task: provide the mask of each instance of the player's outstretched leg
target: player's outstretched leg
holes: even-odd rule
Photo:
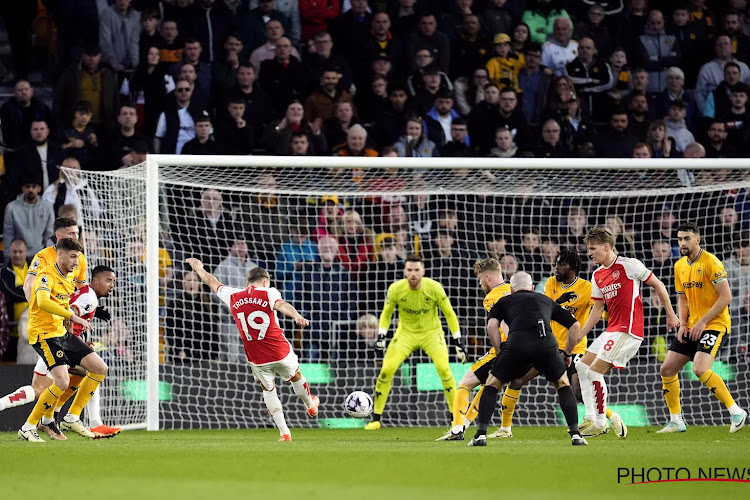
[[[291,441],[291,434],[284,417],[282,406],[277,394],[275,387],[269,391],[263,390],[263,400],[280,433],[280,437],[279,441]]]
[[[36,397],[35,391],[31,385],[26,385],[15,390],[15,391],[0,398],[0,411],[15,407],[24,405],[35,401]]]
[[[307,409],[307,413],[310,418],[315,418],[318,414],[318,409],[320,402],[319,397],[311,395],[308,382],[299,370],[298,370],[294,377],[290,381],[295,393],[302,401]]]

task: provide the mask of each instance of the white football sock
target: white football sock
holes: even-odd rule
[[[589,372],[588,366],[580,360],[576,364],[576,370],[578,375],[582,398],[586,412],[585,418],[593,421],[596,413],[595,408],[595,404],[592,384],[588,376]]]
[[[10,408],[24,405],[33,402],[35,399],[35,392],[32,386],[28,385],[19,388],[14,392],[0,398],[0,411]]]
[[[301,376],[300,380],[290,382],[293,387],[294,391],[297,395],[303,402],[308,409],[313,407],[312,397],[310,393],[309,386],[304,376]]]
[[[595,403],[595,426],[598,428],[604,428],[607,424],[606,414],[607,402],[607,387],[604,379],[604,375],[589,369],[587,376],[591,381],[593,393],[593,399]]]
[[[101,418],[100,411],[100,401],[99,388],[98,386],[86,407],[88,415],[89,425],[90,428],[94,428],[103,425]]]
[[[282,407],[275,388],[270,391],[263,391],[263,397],[265,404],[282,436],[291,433],[285,421]]]

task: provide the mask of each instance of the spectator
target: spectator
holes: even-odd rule
[[[294,132],[304,132],[312,146],[312,154],[317,155],[323,154],[328,150],[325,137],[321,130],[321,123],[319,119],[311,123],[304,123],[304,109],[300,101],[296,100],[287,105],[284,118],[270,122],[265,128],[261,142],[267,153],[277,155],[284,155],[289,153],[289,147],[291,143],[291,137]]]
[[[741,232],[742,228],[739,214],[733,206],[729,205],[725,206],[717,206],[713,208],[717,213],[713,219],[709,221],[704,239],[706,249],[722,261],[728,260],[735,248],[734,239]]]
[[[346,143],[348,134],[351,127],[359,122],[354,115],[354,109],[351,101],[339,101],[334,106],[334,116],[324,122],[323,128],[327,144],[333,149]]]
[[[257,48],[265,43],[265,27],[268,22],[272,20],[278,21],[282,26],[284,31],[295,44],[298,43],[300,35],[299,30],[299,25],[296,33],[292,33],[292,23],[290,18],[284,13],[276,9],[276,0],[255,0],[255,5],[242,10],[237,19],[237,24],[240,28],[239,36],[247,53],[251,53]]]
[[[477,67],[470,76],[461,76],[456,79],[454,83],[454,102],[456,110],[464,117],[470,114],[472,107],[484,100],[484,87],[489,81],[487,69],[483,67]]]
[[[420,90],[424,90],[426,85],[424,80],[425,70],[429,70],[431,75],[436,70],[439,77],[439,86],[444,88],[453,89],[452,82],[446,73],[440,70],[435,61],[434,55],[427,47],[416,51],[414,58],[414,63],[417,69],[408,76],[407,81],[410,95],[415,96]]]
[[[188,8],[188,13],[182,21],[181,30],[188,36],[195,36],[200,42],[201,46],[205,48],[201,60],[205,62],[212,62],[218,57],[219,51],[225,35],[229,30],[232,20],[229,12],[223,4],[216,5],[216,0],[197,0],[195,4]]]
[[[389,11],[389,15],[392,21],[393,27],[393,31],[403,38],[409,34],[415,32],[417,28],[418,19],[416,7],[417,0],[400,0],[390,4]]]
[[[724,15],[722,25],[723,31],[730,39],[732,43],[732,50],[733,54],[737,59],[745,61],[750,59],[750,37],[742,32],[743,24],[739,12],[735,10],[731,10]]]
[[[53,98],[53,114],[58,130],[64,128],[73,116],[75,104],[81,100],[86,100],[92,103],[93,107],[91,122],[99,134],[106,134],[110,133],[117,109],[118,92],[116,75],[108,67],[101,65],[101,53],[98,43],[94,42],[85,45],[81,62],[75,63],[64,70],[55,87]]]
[[[448,89],[440,89],[437,93],[433,105],[426,114],[424,118],[428,136],[440,149],[451,137],[451,123],[460,116],[453,108],[453,95]],[[465,144],[469,146],[469,138],[467,134],[465,140]]]
[[[586,246],[583,240],[586,235],[589,228],[588,215],[584,207],[578,206],[571,206],[568,210],[566,219],[566,223],[560,235],[560,245],[565,248],[576,251],[581,254],[585,254],[586,250]]]
[[[509,282],[511,276],[517,272],[519,268],[518,260],[516,258],[513,254],[508,253],[503,255],[500,259],[500,261],[503,277],[506,282]]]
[[[367,132],[364,127],[358,124],[354,124],[349,129],[346,136],[346,143],[334,147],[332,151],[333,156],[346,156],[353,157],[357,156],[366,157],[377,157],[378,155],[377,151],[366,147],[367,137]]]
[[[356,85],[360,87],[366,82],[368,61],[363,53],[368,45],[373,16],[368,10],[368,0],[352,0],[351,9],[340,14],[328,24],[328,30],[335,45],[341,49],[341,54],[352,64],[353,78]]]
[[[747,107],[749,89],[747,84],[740,82],[732,86],[730,97],[731,108],[723,117],[727,132],[727,143],[737,151],[743,153],[749,150],[748,145],[748,140],[750,140],[750,113]]]
[[[31,60],[32,42],[32,28],[35,16],[37,15],[38,4],[31,2],[5,2],[1,14],[5,22],[13,68],[9,75],[11,80],[16,77],[22,79],[28,78],[29,68],[29,64]]]
[[[416,111],[421,114],[427,113],[433,106],[439,91],[445,88],[441,85],[442,79],[442,75],[438,68],[435,64],[429,64],[422,69],[421,75],[423,86],[416,88],[411,104]]]
[[[750,342],[750,332],[747,327],[750,323],[750,236],[746,231],[736,236],[734,240],[734,251],[731,257],[724,262],[732,295],[732,299],[729,307],[731,316],[739,321],[733,321],[731,330],[732,336],[736,338],[735,342],[738,346],[738,351],[744,349],[746,355]]]
[[[99,144],[96,132],[90,122],[93,110],[91,103],[87,101],[81,101],[75,106],[72,124],[63,128],[61,132],[62,148],[66,153],[67,156],[71,156],[77,159],[80,163],[82,168],[86,170],[91,169],[91,164],[95,155],[99,148]]]
[[[338,237],[339,247],[339,258],[343,266],[354,276],[364,270],[366,263],[374,260],[374,232],[363,224],[361,216],[357,211],[351,210],[346,210],[338,220],[338,224],[334,228]]]
[[[490,157],[507,158],[515,157],[519,149],[514,145],[512,133],[506,127],[501,127],[496,130],[495,137],[495,147],[490,150]]]
[[[665,285],[670,294],[674,293],[674,264],[675,260],[672,255],[672,244],[669,239],[658,239],[645,242],[648,249],[644,261],[650,270],[656,275],[661,276]]]
[[[648,131],[652,116],[650,112],[648,100],[646,94],[639,90],[633,90],[629,96],[629,111],[628,128],[631,134],[635,136],[640,141],[646,141]]]
[[[554,71],[558,76],[563,74],[566,66],[569,62],[573,61],[578,53],[578,42],[570,38],[572,30],[570,20],[565,17],[558,17],[554,22],[554,27],[553,36],[547,41],[542,41],[542,63]],[[532,37],[535,42],[537,38]]]
[[[222,151],[214,138],[212,134],[212,125],[210,117],[206,114],[202,114],[194,118],[194,131],[195,137],[185,144],[180,154],[199,155],[213,155],[226,154],[226,152]]]
[[[650,147],[647,143],[643,142],[637,142],[634,146],[632,153],[632,158],[641,159],[645,159],[652,158],[652,151]]]
[[[100,13],[99,26],[99,42],[102,49],[102,61],[110,65],[113,70],[119,73],[124,70],[133,70],[138,66],[139,58],[139,44],[141,29],[141,13],[131,7],[131,0],[115,0],[114,4],[106,8]]]
[[[159,15],[156,9],[152,8],[144,8],[140,17],[141,25],[141,29],[139,37],[139,65],[142,65],[146,59],[148,51],[152,47],[159,47],[161,37],[157,29],[159,24]]]
[[[22,316],[27,316],[28,304],[23,289],[23,284],[29,268],[29,258],[25,241],[19,237],[11,241],[5,252],[9,261],[0,267],[0,295],[4,295],[8,318],[17,324],[10,332],[9,342],[6,346],[5,354],[0,353],[0,358],[3,362],[15,361],[18,348],[22,350],[28,347],[22,344],[27,336],[27,332],[21,331],[28,324],[28,320],[21,322]],[[19,339],[22,340],[19,347]],[[0,315],[4,311],[0,310]]]
[[[675,151],[680,153],[684,152],[686,146],[695,140],[693,135],[687,128],[685,120],[687,104],[683,101],[679,100],[675,100],[670,103],[668,114],[665,121],[668,131],[668,136],[675,140]]]
[[[193,87],[191,102],[197,110],[211,112],[213,111],[213,97],[210,86],[205,85],[198,77],[195,67],[189,63],[181,63],[181,68],[177,80],[185,80],[190,83]]]
[[[608,102],[606,93],[614,84],[613,76],[609,65],[602,59],[594,58],[598,50],[591,38],[585,37],[579,40],[578,51],[578,56],[566,65],[564,71],[570,78],[575,87],[576,93],[581,102],[581,108],[582,116],[597,121],[603,121],[607,115]]]
[[[388,286],[403,276],[403,262],[398,255],[399,249],[396,240],[392,237],[385,237],[381,242],[377,261],[367,263],[364,276],[360,283],[359,292],[360,290],[359,311],[375,314],[382,308],[382,299],[387,292]]]
[[[131,101],[135,104],[138,115],[138,131],[149,137],[154,135],[159,116],[163,109],[167,93],[174,90],[175,84],[171,76],[166,74],[165,67],[161,62],[159,49],[153,45],[147,49],[146,55],[130,78],[124,80],[123,85],[120,90],[121,94],[129,96]]]
[[[741,70],[739,65],[733,61],[728,61],[724,66],[724,80],[712,91],[708,95],[703,111],[703,116],[710,118],[722,118],[729,110],[731,106],[730,98],[731,90],[735,85],[741,82]]]
[[[69,157],[62,161],[62,167],[69,169],[62,172],[59,179],[47,187],[43,192],[42,199],[49,203],[53,208],[53,213],[57,213],[63,205],[72,205],[77,213],[85,216],[87,220],[99,220],[103,215],[101,205],[97,194],[88,184],[87,180],[80,175],[81,166],[76,158]]]
[[[294,218],[289,221],[289,239],[281,246],[276,258],[275,279],[280,280],[279,289],[283,291],[283,295],[298,304],[302,301],[301,293],[303,288],[302,275],[306,265],[318,260],[317,247],[309,237],[309,229],[303,218]]]
[[[436,144],[428,139],[423,122],[420,117],[413,115],[407,118],[405,128],[405,135],[401,136],[394,145],[400,157],[427,157],[438,156]]]
[[[290,147],[290,151],[289,155],[294,156],[298,156],[303,155],[308,156],[312,154],[310,149],[310,144],[309,140],[306,135],[302,132],[294,132],[292,135]]]
[[[679,45],[675,36],[666,34],[663,14],[657,10],[651,10],[648,15],[648,22],[643,34],[639,36],[636,45],[636,62],[649,72],[647,92],[654,94],[662,91],[666,84],[666,72],[669,67],[678,65],[683,60]]]
[[[403,130],[402,124],[406,118],[407,110],[408,95],[406,85],[400,82],[394,82],[389,84],[387,91],[388,93],[388,106],[375,110],[374,125],[374,129],[376,133],[376,143],[379,145],[395,143],[399,138]]]
[[[441,149],[441,156],[450,157],[473,157],[477,156],[477,152],[475,148],[471,147],[470,140],[468,133],[468,126],[467,121],[463,118],[458,116],[452,120],[450,128],[450,136],[451,140],[445,143]]]
[[[569,102],[577,97],[574,85],[568,76],[562,75],[554,79],[554,84],[550,87],[551,95],[547,102],[546,115],[551,116],[565,116],[568,112]]]
[[[468,123],[468,130],[474,145],[479,151],[479,155],[486,155],[494,144],[494,137],[488,129],[495,130],[503,126],[503,121],[500,114],[500,91],[495,83],[489,82],[484,87],[484,100],[474,106],[471,111],[467,119]],[[512,103],[509,100],[508,105]]]
[[[652,115],[658,118],[663,118],[668,114],[669,106],[672,101],[680,99],[687,103],[686,122],[688,128],[692,130],[695,125],[697,125],[695,117],[696,109],[696,104],[692,92],[685,91],[685,74],[680,68],[672,67],[667,70],[666,77],[666,88],[655,97]]]
[[[630,234],[623,221],[619,216],[613,215],[606,218],[604,226],[607,229],[612,233],[615,238],[615,246],[618,250],[618,252],[622,250],[623,254],[634,255],[636,251],[635,241],[632,235]]]
[[[224,56],[214,61],[211,67],[212,71],[213,94],[217,97],[228,95],[235,84],[238,70],[240,65],[241,53],[243,53],[243,44],[236,32],[229,32],[226,36],[224,42]]]
[[[336,72],[339,76],[339,80],[338,85],[343,89],[351,91],[353,79],[352,71],[350,63],[335,49],[331,35],[327,32],[323,31],[316,34],[309,44],[309,49],[304,61],[306,69],[312,82],[319,82],[325,71],[332,70]]]
[[[486,55],[489,51],[489,41],[481,34],[479,18],[474,14],[464,15],[461,31],[457,37],[451,41],[451,61],[450,74],[452,78],[469,78],[475,68],[483,67],[486,60]],[[507,31],[498,31],[498,33],[503,33]]]
[[[721,120],[717,119],[713,119],[709,121],[707,133],[706,158],[734,158],[738,152],[727,142],[727,133],[726,124]]]
[[[285,222],[288,217],[289,203],[279,198],[277,191],[277,182],[272,170],[268,169],[259,175],[254,186],[258,193],[252,200],[248,207],[243,210],[242,221],[246,224],[244,233],[252,236],[251,245],[258,257],[265,262],[272,262],[274,257],[286,237]]]
[[[319,119],[324,121],[334,116],[334,108],[337,103],[343,101],[351,101],[352,97],[346,90],[341,89],[339,85],[340,77],[338,71],[331,69],[323,71],[320,81],[320,86],[309,95],[305,101],[305,122],[311,122]]]
[[[301,41],[306,42],[312,38],[316,33],[326,30],[328,23],[334,20],[339,15],[339,0],[300,0],[299,5],[301,28]]]
[[[179,62],[182,58],[183,44],[179,31],[177,21],[173,19],[164,19],[161,24],[160,33],[160,40],[158,45],[160,52],[160,59],[163,64],[170,64]]]
[[[681,66],[687,76],[686,82],[687,88],[694,88],[696,78],[702,62],[709,58],[705,47],[710,43],[705,29],[701,30],[697,22],[691,21],[689,11],[686,5],[678,5],[672,11],[672,22],[667,26],[666,31],[669,35],[675,36],[677,45],[682,55],[691,55],[682,61]]]
[[[248,123],[243,117],[246,111],[246,103],[244,98],[240,93],[236,93],[227,100],[227,112],[219,115],[216,122],[215,134],[217,146],[221,154],[236,155],[247,155],[252,154],[255,141],[255,133],[252,124]]]
[[[472,255],[463,249],[456,233],[443,229],[439,229],[434,236],[430,250],[425,260],[425,265],[429,270],[431,276],[442,284],[448,297],[455,306],[456,312],[460,317],[465,318],[469,317],[468,311],[474,297],[469,283],[473,278],[470,273],[474,260]]]
[[[659,207],[656,207],[652,212],[654,218],[650,232],[645,235],[645,242],[652,242],[662,240],[667,241],[670,245],[670,253],[672,257],[679,257],[679,247],[677,244],[676,229],[679,222],[671,204],[666,203]]]
[[[632,76],[628,63],[628,59],[627,54],[623,48],[617,47],[610,56],[609,62],[613,75],[614,84],[610,89],[608,93],[611,103],[615,107],[622,106],[624,100],[631,90]]]
[[[524,116],[520,109],[518,109],[518,100],[517,96],[513,90],[507,87],[500,90],[499,103],[499,119],[498,126],[503,126],[509,129],[513,133],[514,139],[514,143],[520,148],[528,147],[532,144],[531,135],[528,125]],[[480,143],[475,144],[480,147],[480,152],[482,146]]]
[[[542,279],[546,277],[545,275],[549,270],[545,263],[541,250],[541,238],[539,230],[534,227],[524,230],[520,247],[520,252],[517,256],[521,269],[531,275],[534,283],[539,283]]]
[[[125,101],[121,104],[117,119],[118,125],[113,137],[108,142],[108,146],[111,150],[111,157],[106,159],[107,163],[103,166],[105,169],[112,170],[119,168],[123,163],[122,158],[132,152],[137,143],[146,142],[146,136],[136,132],[136,126],[138,122],[137,110],[133,103]]]
[[[303,273],[304,297],[303,307],[310,322],[310,328],[306,331],[303,340],[303,359],[307,362],[320,362],[329,359],[329,353],[336,353],[330,344],[331,336],[337,334],[343,322],[351,321],[356,307],[357,288],[349,273],[342,265],[339,259],[339,244],[333,236],[322,236],[318,242],[318,253],[320,261],[309,264]]]
[[[536,0],[534,8],[527,10],[523,13],[522,20],[529,28],[532,41],[541,45],[547,41],[548,36],[553,34],[554,28],[554,23],[560,18],[564,18],[570,21],[570,17],[566,11],[560,5],[561,2],[554,0]]]
[[[525,60],[525,67],[522,68],[519,74],[519,85],[522,91],[521,95],[522,101],[522,110],[527,121],[530,126],[535,127],[539,125],[541,121],[543,112],[547,105],[547,100],[552,82],[552,70],[541,65],[542,50],[540,45],[532,42],[528,44],[524,52]]]
[[[609,127],[594,137],[593,141],[597,156],[607,158],[627,158],[632,156],[632,152],[637,141],[636,137],[628,132],[628,117],[624,110],[614,110],[610,116]]]
[[[601,4],[586,2],[590,5],[587,11],[585,20],[576,23],[574,38],[581,42],[585,38],[589,38],[598,49],[597,54],[601,61],[605,61],[613,51],[614,45],[609,27],[605,24],[605,9]]]
[[[411,65],[408,71],[412,72],[416,70],[414,63],[416,53],[422,49],[426,49],[430,51],[440,71],[448,74],[450,67],[450,38],[437,30],[437,22],[435,16],[431,13],[424,13],[419,16],[417,31],[409,34],[406,39],[406,43],[407,59]]]
[[[494,82],[501,88],[506,87],[513,89],[518,94],[521,90],[519,84],[519,73],[521,69],[525,64],[524,55],[513,53],[510,43],[511,39],[506,33],[499,33],[494,36],[492,57],[487,61],[486,66],[490,80]]]
[[[60,176],[57,167],[63,159],[63,150],[58,142],[49,140],[49,129],[47,123],[43,121],[32,121],[30,131],[31,140],[18,148],[14,160],[14,164],[8,166],[8,194],[14,198],[21,191],[22,179],[26,174],[33,175],[37,179],[41,180],[41,186],[44,190]]]
[[[724,77],[724,67],[727,62],[732,61],[738,64],[740,68],[741,76],[740,80],[745,83],[750,83],[750,70],[745,63],[734,58],[732,52],[732,44],[730,38],[725,35],[719,35],[715,41],[715,58],[702,66],[699,73],[696,85],[695,92],[696,103],[699,111],[702,114],[704,110],[708,96],[720,83]]]
[[[185,38],[182,53],[182,57],[179,62],[172,63],[169,70],[169,74],[176,80],[180,78],[187,64],[192,66],[199,86],[207,95],[203,98],[210,102],[211,98],[210,93],[212,86],[213,71],[211,63],[203,62],[202,58],[203,48],[200,41],[191,35],[190,37]]]
[[[10,202],[5,209],[3,233],[4,248],[9,248],[12,241],[19,237],[27,242],[29,253],[34,254],[46,247],[52,245],[53,232],[52,227],[55,218],[52,204],[40,198],[42,182],[37,175],[29,172],[22,177],[22,192],[15,200]]]
[[[160,114],[155,132],[153,148],[155,153],[174,154],[181,154],[183,148],[186,143],[195,137],[194,121],[193,116],[197,116],[201,113],[192,101],[194,86],[189,81],[182,79],[177,82],[174,93],[175,102],[167,105],[165,111]]]
[[[542,124],[542,137],[536,152],[537,158],[564,158],[569,156],[569,151],[565,143],[561,142],[561,125],[554,119],[549,119]]]
[[[284,49],[288,49],[284,53],[288,53],[299,61],[300,56],[296,48],[294,48],[288,38],[284,37],[284,30],[282,24],[277,20],[269,20],[265,26],[265,32],[266,42],[251,53],[250,58],[250,64],[260,72],[262,68],[261,65],[264,61],[275,59],[276,55],[276,47],[283,37],[286,41]],[[285,47],[288,43],[289,47]]]
[[[513,22],[514,18],[512,14],[506,6],[508,0],[491,0],[485,10],[481,14],[479,18],[481,26],[482,33],[488,36],[493,36],[499,33],[513,33]],[[528,37],[528,25],[526,28]],[[464,17],[464,22],[466,21],[466,17]]]
[[[335,195],[325,195],[321,197],[320,202],[321,207],[319,211],[316,226],[312,233],[312,240],[317,243],[323,236],[334,236],[335,232],[335,228],[339,220],[343,213],[339,196]]]
[[[34,96],[34,89],[27,80],[18,80],[14,86],[13,96],[6,100],[0,108],[0,125],[4,144],[7,148],[14,149],[31,140],[30,130],[32,121],[43,121],[51,124],[51,112],[48,106],[42,101]],[[12,165],[14,153],[6,149],[4,154],[5,164]]]
[[[257,73],[255,68],[249,63],[245,62],[241,62],[238,68],[235,87],[232,91],[243,98],[245,102],[245,110],[242,117],[252,128],[256,144],[259,140],[264,126],[273,119],[273,110],[270,99],[267,92],[256,84]]]
[[[664,158],[677,157],[681,156],[676,147],[675,138],[668,136],[666,123],[662,120],[654,120],[649,126],[646,137],[646,143],[649,147],[652,153],[652,157],[657,158]]]
[[[572,155],[579,155],[581,147],[584,143],[591,145],[591,141],[596,134],[596,130],[594,122],[590,118],[582,117],[580,109],[580,102],[574,94],[568,104],[567,113],[563,114],[556,120],[561,128],[560,137],[561,146],[565,148]]]
[[[182,281],[182,288],[169,306],[166,316],[166,341],[172,363],[193,362],[214,359],[216,350],[216,342],[213,336],[212,327],[214,323],[211,312],[211,299],[203,290],[202,284],[197,274],[193,272],[185,272]],[[236,340],[229,345],[239,345],[240,341]]]
[[[281,110],[294,99],[301,99],[306,95],[308,88],[308,75],[304,67],[297,58],[292,55],[293,48],[288,38],[282,36],[276,44],[275,50],[276,56],[272,59],[266,60],[261,63],[260,76],[260,85],[267,90],[270,96],[272,105],[275,110]]]
[[[275,0],[273,10],[282,14],[288,19],[290,24],[285,29],[295,45],[299,45],[301,41],[301,30],[300,7],[298,0]],[[260,7],[262,3],[258,0],[250,0],[249,4],[250,8]]]

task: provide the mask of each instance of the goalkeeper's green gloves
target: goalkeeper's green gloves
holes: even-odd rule
[[[382,328],[378,330],[378,335],[375,344],[376,349],[380,351],[384,351],[387,345],[386,337],[387,331],[387,330]]]
[[[461,336],[460,332],[456,332],[451,335],[451,343],[455,349],[456,357],[461,363],[465,363],[467,359],[467,353],[465,339]]]

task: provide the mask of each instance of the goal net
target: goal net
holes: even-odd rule
[[[300,359],[302,372],[321,401],[319,418],[311,421],[288,383],[278,382],[278,390],[289,426],[359,427],[364,422],[348,417],[342,403],[353,389],[372,393],[383,355],[372,346],[387,286],[403,276],[403,259],[411,252],[423,257],[427,276],[442,283],[456,311],[473,361],[488,351],[482,294],[472,270],[476,258],[498,257],[507,281],[516,270],[528,271],[541,291],[560,248],[574,249],[584,254],[583,278],[589,279],[593,270],[581,239],[592,225],[606,226],[616,235],[619,254],[640,258],[667,286],[676,308],[673,265],[679,255],[675,229],[680,222],[695,221],[702,227],[704,247],[724,261],[733,295],[731,334],[725,337],[714,367],[742,406],[748,402],[747,363],[750,287],[750,202],[747,198],[750,176],[742,162],[725,160],[535,160],[272,157],[196,157],[152,155],[145,164],[110,172],[81,172],[100,200],[101,214],[85,199],[81,215],[89,267],[107,263],[117,271],[115,294],[102,302],[112,313],[112,323],[97,323],[96,337],[108,348],[102,353],[111,370],[101,390],[104,423],[153,429],[273,427],[244,355],[238,331],[227,308],[189,270],[184,259],[196,256],[224,284],[242,288],[247,270],[260,265],[272,273],[272,285],[312,323],[302,331],[280,314],[281,325]],[[644,287],[645,341],[628,368],[608,375],[611,405],[629,425],[656,425],[668,419],[658,370],[673,336],[666,330],[664,307]],[[450,421],[440,379],[426,354],[418,350],[398,369],[383,417],[386,426],[447,426]],[[523,388],[514,421],[515,425],[559,425],[562,421],[555,393],[546,380],[536,379]],[[694,376],[689,365],[681,374],[683,410],[688,424],[726,424],[728,414]],[[450,359],[457,382],[470,366]],[[593,333],[603,330],[603,320]]]

